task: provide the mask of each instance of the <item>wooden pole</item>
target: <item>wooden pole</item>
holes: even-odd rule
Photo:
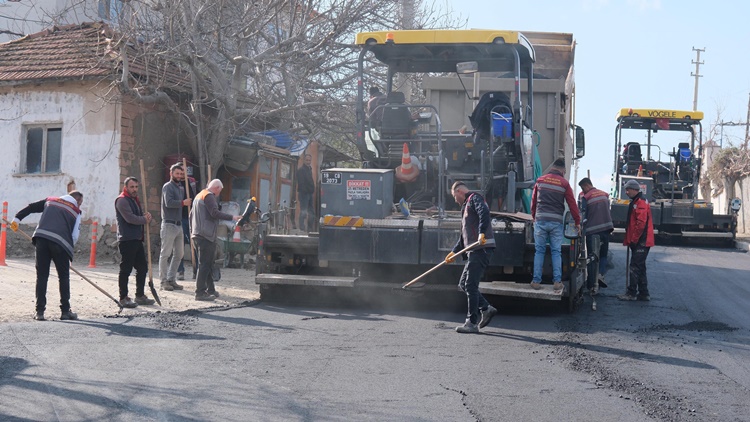
[[[149,287],[154,298],[161,307],[161,302],[153,283],[152,261],[150,243],[150,223],[147,222],[145,226],[146,242],[146,252],[148,259],[149,283]],[[143,159],[140,159],[141,186],[143,193],[143,209],[144,213],[147,213],[148,204],[147,197],[147,186]]]
[[[185,173],[185,181],[186,197],[190,202],[191,198],[190,194],[189,181],[187,171],[186,159],[183,157],[183,166]],[[189,238],[191,253],[191,261],[193,269],[195,269],[195,256],[193,239],[190,233]],[[193,203],[189,202],[188,206],[189,216],[191,209]],[[188,223],[188,227],[190,227],[190,223]]]
[[[445,260],[441,261],[441,262],[422,274],[402,286],[402,290],[407,288],[418,281],[441,267],[446,264]],[[476,241],[462,250],[456,253],[454,256],[459,256],[468,251],[480,245],[480,241]]]

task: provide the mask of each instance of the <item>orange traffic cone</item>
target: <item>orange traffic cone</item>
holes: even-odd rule
[[[419,173],[419,168],[412,164],[407,142],[403,144],[402,160],[402,164],[396,168],[396,177],[400,182],[405,183],[409,183],[415,181]]]
[[[232,240],[234,242],[241,242],[240,229],[240,225],[238,224],[236,224]]]

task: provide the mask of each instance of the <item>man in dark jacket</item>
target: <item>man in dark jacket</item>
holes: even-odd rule
[[[32,241],[35,247],[35,255],[37,276],[36,281],[36,313],[34,319],[38,321],[45,321],[46,294],[51,262],[54,262],[58,274],[60,295],[61,320],[77,320],[77,315],[70,308],[70,280],[69,276],[70,264],[73,258],[74,246],[78,239],[80,232],[81,213],[80,206],[83,201],[83,194],[77,191],[73,191],[60,197],[50,197],[30,204],[17,213],[11,225],[13,231],[18,231],[18,223],[31,213],[42,213],[36,229],[32,236]]]
[[[583,224],[587,250],[598,257],[598,262],[592,261],[588,266],[587,288],[594,294],[598,291],[598,286],[607,287],[603,277],[607,271],[607,258],[610,235],[614,228],[612,221],[610,210],[609,195],[605,192],[594,187],[590,179],[586,177],[579,182],[582,191],[579,196],[582,206],[582,211],[585,215],[585,220]],[[599,240],[599,251],[593,251],[595,239]],[[598,277],[596,269],[598,264]]]
[[[463,182],[458,181],[453,184],[451,191],[455,200],[461,207],[462,220],[461,225],[461,235],[453,249],[444,260],[447,264],[455,261],[455,254],[479,240],[479,245],[461,257],[467,260],[459,282],[459,287],[466,293],[468,305],[467,316],[464,325],[456,327],[457,333],[478,333],[480,328],[484,328],[498,311],[491,306],[479,291],[479,285],[495,247],[495,242],[493,232],[489,207],[483,197],[475,192],[471,192]]]
[[[315,184],[312,172],[312,157],[309,153],[304,155],[304,164],[297,171],[297,187],[300,210],[299,215],[299,229],[305,231],[311,231],[312,227],[310,220],[315,218],[313,200],[313,196],[315,189]]]
[[[546,245],[548,241],[550,245],[553,276],[553,288],[555,292],[562,293],[563,288],[562,279],[562,266],[561,247],[563,238],[565,203],[567,202],[570,211],[575,221],[576,227],[580,233],[580,216],[573,191],[565,177],[565,159],[556,159],[548,173],[538,178],[533,190],[532,197],[531,212],[534,222],[535,254],[531,287],[537,290],[542,288],[541,284],[543,264],[546,251]]]
[[[630,249],[631,255],[629,269],[629,282],[626,293],[618,296],[618,299],[629,301],[637,300],[650,301],[646,268],[646,260],[651,247],[654,246],[654,236],[652,215],[650,205],[641,191],[641,187],[636,180],[629,180],[624,186],[626,194],[631,198],[627,216],[627,223],[625,236],[623,244]]]
[[[148,268],[148,264],[143,243],[144,239],[144,225],[151,223],[152,215],[148,212],[143,212],[138,196],[139,180],[134,177],[125,178],[123,191],[115,200],[118,246],[122,259],[120,265],[118,280],[121,307],[133,308],[139,305],[151,305],[155,301],[145,296],[145,285]],[[128,281],[133,267],[136,271],[136,297],[135,302],[128,296]]]

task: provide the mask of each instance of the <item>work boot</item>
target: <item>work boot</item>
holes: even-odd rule
[[[605,280],[603,275],[599,274],[597,279],[597,283],[599,287],[603,288],[607,288],[608,286]]]
[[[168,281],[163,281],[161,284],[161,289],[167,291],[172,291],[174,290],[174,286]]]
[[[564,286],[562,282],[554,282],[553,284],[553,288],[554,292],[559,292],[563,290],[564,288]]]
[[[177,275],[177,280],[182,280],[186,279],[184,277],[184,272],[179,272]]]
[[[121,298],[119,302],[122,307],[125,308],[136,308],[138,305],[129,297],[124,297],[126,298]]]
[[[599,287],[598,283],[594,283],[593,287],[590,290],[591,296],[596,296],[598,293]]]
[[[456,327],[456,332],[461,333],[479,333],[479,328],[477,324],[473,324],[469,321],[467,320],[464,325]]]
[[[34,317],[34,320],[39,321],[44,321],[46,320],[44,314],[44,312],[37,312]]]
[[[487,326],[495,315],[497,314],[497,309],[490,305],[489,306],[486,310],[482,311],[482,317],[479,323],[479,328],[483,328]]]
[[[543,288],[542,287],[541,282],[533,282],[532,280],[531,284],[531,288],[535,290],[539,290]]]
[[[66,310],[68,311],[63,311],[60,318],[62,320],[77,320],[78,318],[77,314],[73,312],[71,311],[73,310]]]
[[[622,294],[617,296],[618,299],[624,301],[633,301],[637,300],[636,296],[631,295],[626,293],[627,294]]]
[[[195,298],[196,301],[214,301],[215,297],[212,295],[205,292],[199,292],[201,293],[196,293]]]
[[[648,295],[637,295],[637,300],[642,301],[650,301],[650,296]]]
[[[155,302],[155,300],[148,298],[145,294],[141,296],[136,295],[136,297],[135,302],[139,305],[153,305]]]
[[[169,281],[169,283],[173,288],[175,290],[182,290],[185,288],[182,286],[175,282],[177,281],[171,280],[173,281]],[[183,276],[183,278],[181,280],[185,278]]]
[[[215,296],[213,297],[217,298],[221,295],[216,291],[215,290],[213,291],[208,291],[207,293],[210,295]]]

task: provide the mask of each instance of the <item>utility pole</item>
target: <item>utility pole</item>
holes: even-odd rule
[[[750,94],[749,92],[748,107],[746,121],[746,127],[744,143],[744,147],[747,151],[748,145],[750,141]]]
[[[416,9],[415,0],[401,0],[401,29],[414,29],[415,23],[415,11]],[[396,82],[398,86],[393,88],[404,92],[405,98],[407,103],[412,102],[412,82],[406,74],[402,73],[397,76]]]
[[[702,77],[699,72],[699,68],[701,64],[704,64],[704,62],[700,61],[700,56],[701,52],[705,52],[705,48],[701,49],[698,49],[694,47],[691,49],[696,52],[697,56],[696,55],[696,60],[691,62],[696,65],[695,73],[691,72],[691,76],[695,77],[694,97],[693,104],[693,111],[697,110],[698,93],[699,77]]]

